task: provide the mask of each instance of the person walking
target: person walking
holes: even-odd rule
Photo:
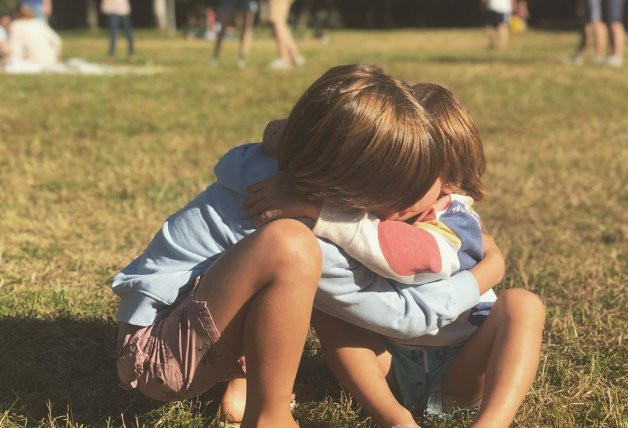
[[[239,17],[241,28],[239,55],[236,63],[239,68],[245,68],[253,37],[253,27],[256,15],[259,9],[259,4],[257,0],[223,0],[220,5],[219,12],[221,27],[216,38],[214,53],[210,65],[214,66],[218,65],[222,44],[227,28],[227,24],[235,22]]]
[[[269,64],[269,67],[273,69],[287,69],[292,67],[293,65],[300,66],[305,63],[305,59],[300,53],[288,24],[288,17],[291,5],[291,0],[269,0],[269,19],[273,32],[277,48],[278,57]]]
[[[116,53],[117,31],[121,25],[127,39],[127,44],[128,60],[132,61],[134,54],[134,42],[131,23],[131,8],[129,0],[103,0],[101,4],[101,9],[102,13],[108,16],[110,39],[108,58],[110,62],[115,62]]]

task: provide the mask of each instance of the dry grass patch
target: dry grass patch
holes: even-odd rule
[[[207,426],[216,413],[220,387],[195,400],[163,405],[118,388],[114,370],[115,298],[109,288],[112,276],[142,250],[164,219],[213,181],[213,164],[230,146],[258,139],[267,119],[285,116],[304,88],[331,65],[354,62],[378,63],[392,74],[411,82],[434,81],[450,86],[472,111],[484,139],[489,163],[486,181],[492,197],[478,208],[508,258],[508,274],[500,289],[523,286],[540,294],[547,304],[548,313],[541,364],[536,381],[515,421],[515,426],[628,426],[626,410],[627,361],[623,336],[626,329],[626,203],[628,123],[625,119],[628,90],[628,69],[560,66],[558,58],[571,50],[576,38],[573,34],[530,32],[514,39],[508,52],[485,52],[482,31],[476,30],[338,32],[327,46],[307,38],[300,41],[309,64],[287,73],[269,71],[264,66],[275,56],[271,39],[256,39],[248,69],[235,68],[235,43],[227,42],[221,68],[208,69],[211,45],[138,33],[139,58],[164,67],[164,73],[150,76],[83,77],[79,76],[1,76],[0,86],[0,296],[0,426],[165,426]],[[302,427],[367,427],[372,425],[352,399],[339,387],[322,361],[315,338],[310,338],[299,375],[297,415]],[[72,33],[65,36],[66,55],[102,61],[107,45],[103,36]],[[473,415],[461,412],[451,421],[424,420],[423,426],[465,426]]]

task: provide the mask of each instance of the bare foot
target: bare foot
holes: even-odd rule
[[[221,402],[219,419],[231,423],[238,423],[242,422],[246,403],[246,378],[234,378],[228,382],[227,388],[224,393]],[[290,407],[291,411],[294,405],[295,395],[293,392]]]
[[[235,378],[229,381],[227,388],[222,398],[220,412],[220,419],[225,421],[238,423],[242,421],[244,413],[246,401],[246,378]]]

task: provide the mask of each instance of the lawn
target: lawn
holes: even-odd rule
[[[268,119],[286,116],[303,89],[330,66],[356,62],[377,63],[392,75],[410,82],[433,81],[450,87],[470,110],[480,128],[488,158],[487,184],[491,198],[477,206],[487,227],[505,253],[508,266],[506,278],[497,290],[522,286],[541,295],[548,308],[539,373],[514,424],[523,427],[628,427],[628,390],[626,346],[622,339],[627,329],[626,266],[628,131],[628,69],[562,65],[558,59],[571,51],[578,37],[571,33],[533,31],[513,38],[509,52],[486,51],[481,29],[334,33],[330,44],[321,44],[306,34],[300,42],[308,64],[292,71],[270,71],[264,66],[274,58],[274,43],[263,33],[254,42],[249,66],[242,71],[235,66],[236,41],[227,41],[220,67],[207,68],[211,47],[209,43],[162,37],[155,33],[138,33],[138,63],[162,66],[160,74],[137,76],[0,76],[0,426],[127,426],[212,426],[221,390],[220,386],[196,399],[169,405],[155,402],[118,388],[115,371],[116,298],[109,288],[113,275],[140,253],[165,218],[213,181],[213,165],[227,149],[243,142],[258,141]],[[367,427],[373,424],[332,377],[313,337],[308,342],[297,381],[297,416],[302,427]],[[103,62],[106,46],[105,34],[65,33],[64,56]],[[422,427],[465,426],[471,416],[463,413],[448,421],[423,420]]]

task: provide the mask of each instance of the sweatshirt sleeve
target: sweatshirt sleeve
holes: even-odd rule
[[[356,261],[345,256],[341,250],[330,242],[325,240],[320,240],[323,257],[323,270],[315,302],[317,309],[353,324],[389,337],[402,340],[415,338],[453,322],[460,314],[476,305],[479,299],[478,287],[473,275],[466,271],[457,274],[448,279],[424,284],[419,287],[405,285],[373,273]]]
[[[461,242],[450,229],[443,224],[417,222],[411,225],[401,221],[383,221],[371,213],[361,213],[354,211],[340,211],[331,206],[324,204],[317,222],[313,230],[316,235],[330,240],[340,247],[350,256],[377,274],[404,284],[422,284],[447,278],[460,267],[457,254]]]
[[[457,253],[457,258],[460,264],[460,269],[464,270],[469,269],[479,262],[483,257],[482,229],[479,215],[472,209],[473,201],[472,197],[454,194],[450,205],[446,209],[441,212],[437,213],[438,221],[444,227],[449,229],[458,239],[459,243]]]

